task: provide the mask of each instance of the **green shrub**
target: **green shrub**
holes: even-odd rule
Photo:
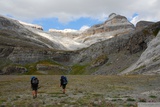
[[[153,98],[157,98],[157,96],[151,95],[148,97]]]
[[[135,101],[135,99],[129,98],[128,97],[127,101]]]

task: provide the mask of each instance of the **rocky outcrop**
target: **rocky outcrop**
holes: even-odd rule
[[[138,61],[130,67],[126,69],[126,70],[121,73],[122,74],[147,74],[151,75],[156,74],[160,74],[160,53],[159,55],[160,51],[160,31],[159,34],[149,43],[147,48],[142,54]]]
[[[13,52],[14,48],[12,47],[0,47],[0,58],[3,58],[8,56]]]
[[[139,30],[144,28],[150,25],[155,23],[156,22],[143,21],[139,21],[136,25],[136,29],[138,30],[139,28]]]
[[[153,24],[152,24],[148,26],[141,30],[138,30],[131,34],[131,37],[129,41],[128,46],[127,48],[129,49],[131,53],[135,53],[139,51],[143,50],[147,48],[147,44],[157,35],[159,30],[160,30],[160,22],[158,22]]]
[[[96,67],[101,66],[107,62],[108,61],[108,57],[105,55],[101,55],[99,56],[91,62],[91,67]]]
[[[109,20],[115,17],[116,16],[118,15],[115,13],[111,13],[108,18],[108,20]]]

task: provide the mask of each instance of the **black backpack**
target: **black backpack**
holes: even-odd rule
[[[37,78],[36,77],[31,79],[33,80],[31,81],[33,85],[34,84],[38,84],[39,82]]]
[[[63,76],[62,80],[64,85],[68,83],[67,77]]]

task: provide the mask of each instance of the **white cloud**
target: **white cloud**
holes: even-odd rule
[[[0,0],[0,14],[5,15],[10,15],[17,19],[24,21],[29,20],[34,20],[35,18],[39,19],[40,18],[46,18],[57,17],[60,22],[65,23],[75,20],[78,18],[83,17],[88,17],[100,20],[105,20],[108,15],[113,12],[119,14],[123,15],[127,17],[131,17],[134,13],[138,13],[139,14],[138,19],[143,19],[143,18],[156,21],[160,19],[160,15],[159,8],[160,0],[123,0],[119,1],[115,0],[98,0],[100,1],[94,0]]]
[[[81,27],[79,31],[83,31],[91,27],[88,27],[90,26],[85,25]]]
[[[135,26],[137,22],[141,20],[141,18],[140,20],[138,16],[136,16],[132,18],[131,23],[133,23]]]
[[[132,22],[135,26],[137,22],[142,21],[154,21],[152,22],[157,21],[157,19],[151,16],[142,16],[138,15],[138,16],[133,17],[131,21],[131,24]]]
[[[61,30],[53,29],[49,29],[50,32],[61,32],[66,33],[73,32],[77,32],[77,30],[73,29],[67,29]]]

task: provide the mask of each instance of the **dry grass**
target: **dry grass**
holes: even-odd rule
[[[129,76],[100,76],[82,75],[84,76],[76,75],[67,75],[69,83],[67,84],[66,94],[62,94],[62,91],[60,87],[59,88],[59,83],[60,75],[50,76],[52,75],[43,76],[45,75],[37,75],[40,81],[38,92],[38,98],[34,99],[32,99],[30,84],[30,77],[32,76],[26,75],[13,76],[9,75],[11,76],[0,76],[0,106],[13,107],[49,107],[58,107],[56,106],[73,107],[71,106],[77,107],[81,106],[85,107],[91,107],[95,106],[102,107],[116,107],[129,107],[129,105],[136,107],[136,103],[141,101],[141,99],[145,99],[146,102],[153,101],[158,102],[160,99],[159,95],[160,93],[159,88],[160,90],[159,79],[160,81],[160,76],[139,76],[135,75]],[[153,98],[149,96],[157,96]]]

